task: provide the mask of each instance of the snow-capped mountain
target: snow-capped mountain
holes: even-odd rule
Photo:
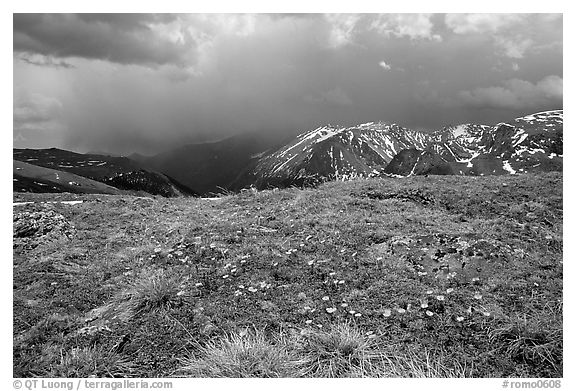
[[[327,179],[346,179],[379,175],[399,151],[410,147],[424,148],[430,141],[430,135],[393,124],[371,122],[351,127],[325,126],[301,134],[293,140],[280,148],[261,157],[253,169],[247,174],[250,179],[244,178],[244,182],[251,181],[258,187],[290,185],[299,185]]]
[[[562,170],[562,142],[563,114],[561,110],[533,114],[493,126],[471,123],[448,127],[430,134],[409,129],[395,124],[377,123],[368,123],[350,127],[324,126],[301,134],[280,148],[262,155],[239,183],[243,185],[251,184],[257,187],[303,185],[325,180],[380,176],[385,175],[402,176],[428,174],[447,175],[495,175],[545,170]]]
[[[423,149],[417,147],[403,151],[397,155],[385,170],[389,174],[404,175],[439,174],[472,175],[497,175],[509,173],[513,174],[534,171],[555,171],[562,170],[563,139],[563,110],[557,110],[533,114],[515,119],[509,123],[503,123],[493,126],[467,124],[443,129],[433,135],[433,142]]]

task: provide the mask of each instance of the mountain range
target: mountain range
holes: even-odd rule
[[[92,154],[80,154],[55,148],[42,150],[14,149],[14,191],[60,191],[109,193],[116,191],[141,192],[165,196],[202,195],[238,190],[248,187],[262,188],[312,185],[323,181],[373,177],[401,177],[415,175],[491,175],[520,174],[538,171],[563,171],[563,109],[532,114],[494,125],[466,123],[427,133],[384,122],[371,122],[349,127],[327,125],[304,132],[294,138],[275,143],[256,134],[243,134],[218,141],[186,145],[171,151],[152,156],[134,155],[121,157]],[[37,166],[52,170],[65,172],[108,186],[100,187],[92,182],[75,185],[79,180],[56,181],[56,173],[33,169],[29,166]],[[25,168],[16,161],[27,163]]]

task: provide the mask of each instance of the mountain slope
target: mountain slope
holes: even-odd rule
[[[38,166],[15,160],[13,162],[13,192],[28,192],[57,193],[59,192],[101,194],[124,194],[126,193],[106,184],[67,172]]]
[[[170,197],[186,195],[196,195],[194,191],[163,174],[149,169],[143,165],[127,158],[88,154],[82,154],[54,148],[49,149],[13,149],[13,155],[15,160],[47,168],[70,173],[97,181],[122,190],[143,191],[152,194]]]
[[[377,123],[372,122],[352,127],[344,127],[324,126],[302,134],[289,143],[273,152],[263,156],[252,170],[245,175],[244,182],[252,182],[258,187],[290,185],[301,185],[327,179],[346,179],[378,175],[400,150],[416,146],[423,149],[430,137],[424,133],[404,128],[395,124]]]

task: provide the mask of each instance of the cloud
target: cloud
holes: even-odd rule
[[[460,103],[465,106],[480,108],[526,109],[528,109],[540,106],[547,107],[561,107],[563,96],[563,79],[554,75],[548,76],[536,83],[518,79],[513,79],[505,81],[502,86],[496,86],[484,88],[478,88],[471,91],[461,91],[458,95]]]
[[[356,28],[358,23],[364,16],[357,14],[326,14],[325,18],[327,22],[331,27],[329,37],[329,46],[337,48],[352,43]]]
[[[152,66],[167,64],[185,64],[194,56],[195,42],[184,30],[178,34],[167,34],[171,27],[177,26],[177,16],[162,14],[158,15],[140,14],[13,14],[14,25],[13,46],[15,52],[41,55],[62,58],[80,58],[104,60],[121,64],[138,64]]]
[[[433,14],[327,14],[324,18],[330,27],[329,42],[330,46],[334,48],[338,48],[343,46],[357,44],[359,40],[369,34],[374,33],[382,37],[391,38],[408,38],[412,40],[425,40],[442,41],[442,37],[438,34],[434,34],[434,25],[432,21]]]
[[[562,14],[446,14],[444,20],[446,27],[457,35],[477,35],[485,37],[492,41],[499,53],[507,58],[518,59],[524,58],[527,53],[531,51],[535,52],[546,47],[552,47],[557,43],[562,41],[562,32],[556,28],[562,21]],[[549,36],[555,37],[552,41]],[[546,42],[543,46],[542,42]]]
[[[378,65],[385,70],[391,70],[391,66],[384,61],[380,61]]]
[[[438,41],[442,40],[442,36],[433,33],[434,25],[431,19],[433,14],[382,14],[377,16],[375,20],[370,24],[370,28],[385,36],[406,37],[412,40],[422,39]]]
[[[495,37],[495,42],[498,47],[503,51],[504,55],[510,58],[515,59],[519,59],[523,58],[525,54],[533,45],[533,40],[531,39],[519,37],[510,38],[500,37]]]
[[[525,17],[525,14],[447,14],[445,17],[446,26],[457,34],[469,34],[473,33],[478,34],[495,33],[520,21]]]

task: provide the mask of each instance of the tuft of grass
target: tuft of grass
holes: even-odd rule
[[[102,346],[96,346],[80,348],[73,348],[69,351],[65,351],[55,345],[47,345],[42,349],[40,361],[42,365],[40,372],[35,374],[36,376],[52,378],[74,378],[101,377],[110,377],[114,378],[131,376],[134,372],[134,366],[127,358],[108,350]]]
[[[210,341],[204,346],[200,347],[196,356],[184,359],[180,372],[186,376],[193,377],[214,377],[247,378],[264,377],[269,378],[292,377],[297,376],[298,363],[286,348],[285,344],[280,340],[273,343],[268,340],[262,332],[256,332],[244,335],[243,333],[231,333],[217,339]]]
[[[331,378],[354,377],[369,377],[373,378],[388,377],[417,377],[421,378],[434,377],[472,377],[474,368],[466,362],[458,362],[441,353],[432,353],[425,348],[420,351],[411,351],[403,355],[399,350],[378,342],[378,338],[370,338],[359,329],[348,323],[335,324],[328,330],[305,329],[302,334],[275,334],[274,340],[266,337],[262,331],[256,331],[252,333],[236,332],[211,340],[203,346],[198,346],[196,354],[183,360],[183,364],[178,372],[183,376],[194,377],[223,377],[240,378],[263,377],[326,377]]]
[[[563,335],[562,324],[553,318],[545,320],[541,318],[522,317],[518,318],[507,324],[490,332],[490,340],[497,345],[502,352],[515,361],[533,365],[548,366],[555,371],[561,370],[563,358]]]
[[[432,353],[425,348],[421,351],[417,352],[411,351],[405,354],[388,355],[384,357],[382,363],[371,376],[374,377],[391,377],[414,378],[466,378],[474,376],[474,365],[465,361],[461,362],[447,357],[444,352]]]
[[[303,362],[301,375],[307,377],[365,377],[376,371],[376,367],[381,358],[375,339],[369,338],[357,328],[347,323],[335,325],[328,330],[312,330],[306,334],[298,349],[298,353]]]
[[[145,270],[126,292],[123,296],[128,297],[135,312],[148,312],[171,308],[179,302],[177,293],[180,291],[180,280],[174,276],[167,275],[163,269],[157,270]]]

